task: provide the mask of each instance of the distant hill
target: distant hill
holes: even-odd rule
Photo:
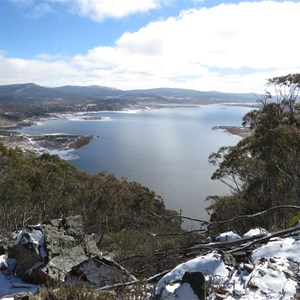
[[[206,103],[235,102],[252,102],[256,100],[256,95],[248,93],[223,93],[215,91],[206,92],[188,89],[168,88],[143,89],[137,90],[123,90],[100,86],[72,86],[72,85],[57,87],[46,87],[37,85],[33,83],[28,83],[24,84],[20,84],[4,85],[0,86],[0,102],[12,103],[17,102],[37,103],[50,102],[79,102],[83,101],[102,102],[107,102],[112,101],[144,103],[148,102],[167,103],[175,102],[176,103],[195,103],[199,104]]]

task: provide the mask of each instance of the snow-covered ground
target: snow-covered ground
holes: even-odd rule
[[[159,295],[159,299],[170,300],[180,299],[185,300],[197,300],[198,298],[189,284],[181,281],[186,272],[201,272],[205,278],[205,288],[207,295],[207,299],[240,299],[244,300],[261,299],[300,299],[295,297],[299,295],[298,285],[300,274],[299,266],[300,264],[300,232],[295,234],[291,234],[283,238],[275,237],[257,247],[252,252],[244,262],[236,262],[228,252],[214,250],[190,260],[177,266],[163,277],[155,286],[156,294]],[[0,299],[14,299],[13,295],[20,292],[34,292],[39,289],[38,285],[29,284],[24,282],[20,279],[13,275],[14,261],[3,254],[0,258],[0,270],[5,270],[0,273]],[[266,231],[259,229],[253,229],[241,237],[233,232],[226,232],[217,237],[218,242],[235,241],[260,235],[266,236],[270,236]],[[37,230],[30,231],[30,241],[39,247],[41,256],[44,256],[43,247],[43,235]],[[16,243],[20,243],[24,237],[24,232],[19,234]]]
[[[160,295],[160,299],[168,300],[183,299],[198,299],[192,289],[187,283],[181,284],[181,280],[185,272],[200,272],[205,276],[206,282],[207,299],[242,299],[246,300],[259,299],[297,299],[296,296],[300,272],[299,268],[300,260],[300,233],[283,238],[272,238],[270,241],[254,250],[250,257],[250,261],[246,262],[238,263],[234,266],[226,264],[220,252],[214,251],[206,255],[198,257],[187,262],[180,264],[162,278],[156,286],[156,293]],[[232,232],[228,232],[219,236],[219,241],[231,241],[240,238]],[[248,232],[242,237],[249,237],[263,233],[259,228]]]

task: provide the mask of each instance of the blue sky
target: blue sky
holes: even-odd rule
[[[32,82],[47,86],[57,86],[69,84],[84,85],[99,85],[125,89],[161,87],[173,87],[236,92],[262,92],[267,78],[300,71],[300,44],[296,38],[299,34],[300,1],[241,1],[169,0],[0,0],[0,84]]]

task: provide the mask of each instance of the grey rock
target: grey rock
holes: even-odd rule
[[[251,263],[245,263],[243,266],[245,270],[249,273],[251,273],[254,269],[254,265]]]
[[[31,299],[31,295],[28,293],[19,293],[15,294],[13,299],[16,300],[29,300]]]
[[[123,268],[121,266],[110,260],[108,260],[102,257],[95,257],[85,261],[73,267],[69,275],[71,276],[70,279],[74,281],[75,276],[76,277],[81,280],[84,278],[87,283],[92,285],[99,286],[109,285],[117,283],[124,282],[124,278],[127,281],[136,279],[131,275]],[[66,279],[68,280],[68,275]]]
[[[93,236],[88,236],[84,234],[83,224],[80,216],[51,220],[37,227],[25,227],[19,235],[15,244],[10,250],[9,257],[16,260],[14,268],[14,273],[24,280],[31,283],[43,284],[47,286],[53,286],[63,282],[71,275],[74,280],[84,278],[89,284],[98,285],[102,285],[119,282],[134,278],[123,268],[113,261],[103,257],[99,249]]]
[[[275,263],[273,263],[269,260],[268,264],[268,268],[270,268],[274,271],[278,270],[277,269],[277,265],[276,267]]]

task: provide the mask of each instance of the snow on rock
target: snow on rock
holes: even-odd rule
[[[162,289],[167,285],[167,289],[172,290],[172,286],[172,282],[181,281],[182,278],[185,272],[200,272],[207,277],[207,280],[212,280],[218,284],[224,284],[228,277],[230,268],[223,262],[221,254],[214,251],[206,255],[198,257],[187,262],[181,264],[176,267],[171,271],[164,276],[158,283],[156,287],[156,293],[160,294]],[[168,287],[169,283],[171,286]]]
[[[231,241],[236,240],[240,238],[240,236],[232,231],[228,231],[230,232],[226,232],[221,234],[214,239],[219,242],[227,241]]]
[[[161,299],[175,300],[178,299],[195,300],[199,300],[199,297],[195,295],[194,291],[193,290],[189,284],[185,283],[181,284],[182,285],[178,284],[177,287],[178,288],[173,289],[173,291],[164,290],[160,297],[161,297]]]
[[[240,299],[244,300],[261,299],[269,300],[276,299],[300,299],[298,282],[300,282],[300,233],[287,235],[283,238],[273,237],[263,229],[257,228],[249,231],[241,238],[233,232],[227,232],[218,236],[220,243],[206,244],[205,247],[226,245],[228,251],[215,250],[178,265],[164,276],[155,286],[156,299],[163,300],[191,300],[204,299],[198,295],[205,291],[207,300],[216,299]],[[16,276],[20,267],[20,260],[13,256],[19,253],[24,260],[24,271],[32,270],[38,263],[38,268],[47,267],[47,273],[53,267],[50,263],[55,263],[55,268],[72,269],[71,273],[64,270],[64,276],[75,276],[75,279],[84,278],[90,283],[97,285],[108,280],[113,284],[134,279],[125,269],[113,262],[99,256],[93,239],[83,234],[80,219],[71,216],[62,225],[61,220],[52,220],[49,224],[23,229],[18,236],[13,248],[14,252],[10,254],[10,258],[5,255],[0,256],[0,298],[22,292],[35,292],[40,286],[26,283]],[[244,252],[242,256],[229,251],[228,246],[238,248],[238,252]],[[58,248],[59,241],[64,241],[63,245],[68,246],[64,251]],[[73,252],[72,265],[67,261],[72,251]],[[89,252],[89,259],[79,253]],[[27,249],[31,249],[31,261],[27,253]],[[243,248],[255,245],[255,249],[249,247],[245,252]],[[76,251],[79,246],[83,247],[80,252]],[[255,244],[252,242],[251,238],[256,238]],[[70,264],[64,267],[62,263]],[[110,271],[113,266],[114,272]]]
[[[254,262],[258,259],[265,257],[266,258],[277,257],[283,257],[291,261],[293,261],[299,264],[300,262],[300,235],[296,235],[288,237],[284,239],[277,238],[270,241],[265,245],[260,247],[253,251],[252,255],[251,257],[253,262]]]
[[[40,285],[52,287],[62,284],[72,277],[73,282],[86,281],[86,285],[106,285],[135,280],[136,278],[114,261],[102,255],[96,243],[94,236],[90,235],[85,235],[82,220],[80,216],[74,216],[61,219],[54,219],[38,225],[32,226],[26,226],[18,232],[15,242],[9,246],[7,255],[0,256],[0,296],[13,295],[20,292],[33,292],[37,290]]]
[[[257,287],[257,294],[273,296],[275,300],[284,296],[288,299],[293,299],[294,294],[295,295],[297,283],[294,279],[288,278],[287,274],[293,274],[289,269],[289,261],[284,258],[277,258],[272,260],[263,260],[256,265],[254,270],[249,278],[247,284],[251,284],[254,288]]]
[[[169,300],[178,299],[202,299],[196,296],[192,288],[182,280],[185,272],[201,272],[205,277],[206,284],[205,289],[207,292],[207,299],[241,299],[245,300],[256,299],[297,299],[296,294],[300,300],[298,283],[300,276],[300,234],[296,234],[281,238],[274,238],[257,247],[249,256],[245,253],[244,262],[238,262],[234,266],[225,259],[224,251],[215,251],[193,259],[177,266],[163,277],[156,286],[156,293],[159,299]],[[264,229],[259,228],[251,230],[243,235],[242,239],[264,235],[269,235]],[[225,237],[231,237],[231,234],[225,233],[221,235],[221,239]],[[226,238],[222,241],[229,241]]]
[[[243,235],[244,238],[248,238],[257,236],[262,235],[267,236],[268,234],[267,230],[266,230],[262,228],[254,228],[256,229],[252,229],[247,232]]]
[[[38,285],[26,283],[19,278],[15,276],[6,274],[4,272],[0,272],[0,295],[1,299],[3,299],[2,297],[22,292],[30,292],[32,293],[37,291],[39,287]],[[4,259],[4,256],[0,256],[3,257],[0,259]]]

